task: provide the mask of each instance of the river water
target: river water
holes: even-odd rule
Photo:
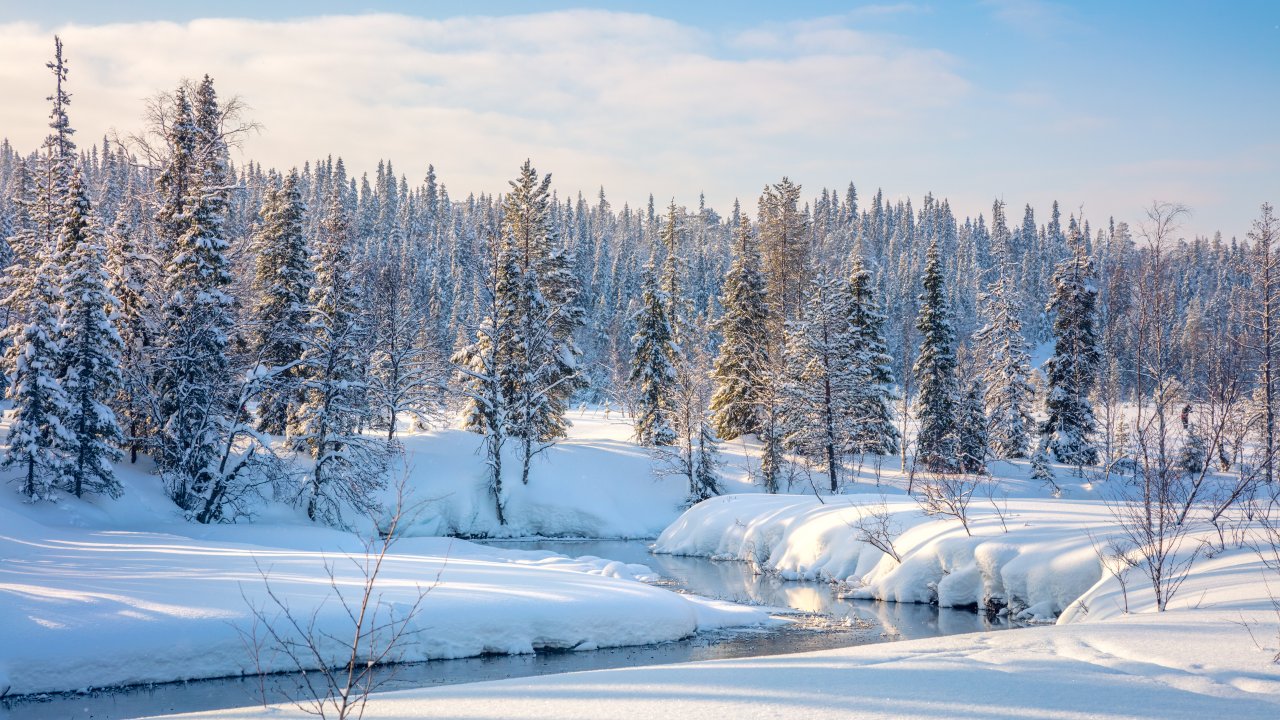
[[[382,689],[391,690],[597,669],[782,654],[1009,628],[1009,623],[974,612],[920,605],[837,599],[826,583],[788,582],[756,574],[744,563],[650,554],[645,541],[571,540],[540,540],[536,541],[492,541],[486,544],[529,550],[547,550],[575,557],[586,555],[647,565],[663,578],[658,584],[674,589],[724,600],[792,609],[791,622],[777,627],[716,631],[680,641],[652,645],[573,652],[540,652],[532,655],[496,656],[406,664],[387,669],[389,679]],[[268,702],[283,702],[298,694],[294,675],[202,680],[103,690],[87,693],[0,700],[0,720],[118,719],[261,704],[264,694]]]

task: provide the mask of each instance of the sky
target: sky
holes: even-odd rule
[[[1182,233],[1245,235],[1262,202],[1280,202],[1280,92],[1280,2],[1050,2],[1046,0],[972,0],[864,3],[817,0],[791,2],[240,2],[0,2],[0,134],[25,151],[36,148],[46,133],[53,33],[62,35],[70,62],[71,120],[83,148],[110,131],[125,136],[144,127],[145,100],[187,78],[211,74],[222,97],[239,96],[260,130],[245,138],[236,155],[284,169],[330,154],[344,158],[350,170],[372,172],[383,157],[416,184],[431,163],[455,199],[472,192],[502,192],[526,156],[553,178],[561,197],[605,191],[615,207],[656,199],[695,207],[699,196],[725,212],[736,197],[752,208],[763,187],[786,176],[803,185],[807,197],[854,182],[864,198],[880,187],[889,198],[946,197],[959,215],[989,214],[993,199],[1003,199],[1017,218],[1030,202],[1042,221],[1052,200],[1098,224],[1111,217],[1138,225],[1153,200],[1181,202],[1193,209]]]

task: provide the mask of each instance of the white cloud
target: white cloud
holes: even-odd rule
[[[417,179],[432,161],[454,193],[501,190],[525,156],[556,175],[561,192],[592,191],[602,183],[616,200],[640,201],[651,191],[693,203],[700,189],[721,206],[817,156],[840,165],[835,177],[852,178],[860,161],[876,156],[889,138],[904,141],[969,91],[946,54],[850,29],[834,18],[757,29],[754,52],[741,52],[745,45],[653,16],[597,11],[566,11],[522,16],[428,20],[397,15],[324,17],[275,22],[225,19],[59,27],[71,61],[72,121],[86,146],[108,127],[131,131],[139,126],[144,99],[184,78],[212,74],[220,93],[240,95],[265,131],[245,143],[245,155],[274,166],[291,166],[325,154],[343,155],[352,169],[370,169],[379,157],[392,157],[398,171]],[[25,24],[0,25],[0,83],[7,101],[0,108],[0,133],[31,149],[43,138],[49,77],[42,67],[51,51],[51,29]]]
[[[856,181],[867,196],[879,185],[891,196],[945,195],[959,214],[984,212],[998,194],[1017,207],[1030,201],[1043,213],[1055,197],[1067,208],[1084,203],[1091,218],[1131,217],[1154,197],[1195,204],[1197,231],[1242,229],[1275,185],[1275,148],[1222,153],[1233,172],[1151,161],[1193,161],[1207,152],[1192,143],[1152,147],[1143,128],[1160,119],[1139,105],[1095,106],[1061,90],[1061,84],[1037,84],[1001,77],[965,78],[966,61],[893,34],[859,30],[861,14],[766,24],[724,36],[648,15],[583,10],[502,17],[468,17],[439,21],[385,14],[270,21],[222,19],[47,28],[25,23],[0,24],[0,135],[33,150],[47,133],[48,60],[55,30],[63,36],[71,63],[72,120],[85,147],[113,126],[124,133],[139,129],[146,98],[209,72],[222,95],[239,94],[264,132],[245,142],[243,155],[283,169],[327,154],[342,155],[354,172],[369,171],[384,157],[416,183],[432,162],[455,198],[471,192],[501,192],[526,156],[554,176],[561,196],[605,187],[615,205],[643,203],[650,193],[691,205],[704,190],[709,203],[725,211],[736,195],[750,207],[762,186],[788,174],[812,192]],[[1029,0],[997,0],[1004,21],[1049,31],[1064,19],[1061,9]],[[1273,164],[1253,169],[1244,160],[1260,157]],[[884,9],[906,14],[920,8],[903,6]]]

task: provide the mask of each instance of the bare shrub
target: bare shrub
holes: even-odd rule
[[[300,711],[317,717],[341,720],[361,717],[370,695],[394,680],[394,673],[378,672],[379,668],[403,661],[406,645],[417,635],[416,622],[427,594],[439,584],[443,566],[428,586],[415,585],[415,592],[407,602],[384,601],[378,579],[389,552],[398,539],[406,516],[404,512],[404,480],[399,483],[394,510],[376,537],[363,540],[363,553],[348,555],[358,581],[354,589],[340,577],[334,562],[323,563],[331,595],[308,613],[298,611],[271,585],[269,569],[258,568],[266,589],[267,601],[258,606],[246,599],[252,614],[251,627],[239,631],[261,677],[265,657],[283,656],[300,677],[300,690],[287,696]],[[321,623],[320,616],[326,605],[335,600],[349,623],[341,632]]]
[[[951,474],[947,473],[935,473],[926,477],[920,484],[915,498],[925,515],[951,517],[960,521],[967,535],[972,535],[969,524],[969,507],[975,493],[981,482],[981,476],[964,473]]]
[[[883,497],[878,505],[859,507],[859,518],[849,526],[857,532],[855,540],[870,545],[888,555],[900,564],[902,559],[895,546],[895,542],[902,529],[899,523],[895,522]]]

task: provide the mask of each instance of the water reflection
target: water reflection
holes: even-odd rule
[[[829,618],[831,626],[874,627],[874,632],[862,632],[860,642],[848,642],[847,638],[839,646],[893,639],[914,639],[1009,628],[1005,620],[966,610],[958,610],[918,604],[891,603],[867,600],[838,599],[828,583],[784,581],[776,577],[756,574],[749,564],[732,561],[714,561],[698,558],[650,554],[647,543],[635,541],[582,540],[496,541],[490,544],[529,550],[546,550],[575,557],[588,555],[647,565],[679,589],[696,594],[748,604],[784,607]]]

